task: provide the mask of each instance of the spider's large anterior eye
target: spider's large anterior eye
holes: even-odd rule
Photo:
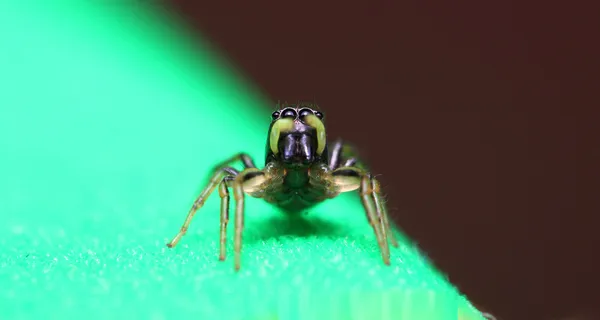
[[[296,111],[294,109],[288,108],[283,111],[281,115],[282,118],[296,118]]]
[[[314,113],[319,119],[323,119],[324,116],[321,112],[317,111]]]
[[[276,111],[272,113],[272,119],[275,120],[279,118],[280,114],[280,112],[278,111]]]
[[[299,111],[299,118],[302,119],[307,116],[311,114],[312,114],[312,110],[304,108]]]

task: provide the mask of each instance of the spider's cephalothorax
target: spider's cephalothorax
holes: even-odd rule
[[[234,241],[235,269],[239,271],[244,219],[244,198],[245,194],[262,199],[292,213],[301,211],[327,199],[333,198],[343,192],[358,190],[369,222],[373,228],[379,245],[384,263],[390,265],[389,241],[394,246],[398,246],[389,222],[387,211],[382,199],[379,181],[361,167],[351,148],[338,139],[329,149],[327,145],[323,115],[313,104],[299,103],[282,106],[273,112],[267,138],[265,167],[261,170],[256,167],[252,159],[245,153],[238,154],[217,166],[209,183],[194,203],[180,231],[167,245],[173,248],[185,233],[195,213],[204,203],[207,197],[218,187],[221,200],[220,261],[225,259],[226,228],[229,220],[229,188],[233,189],[235,204],[235,236]],[[241,172],[229,166],[236,161],[241,161],[245,169]]]

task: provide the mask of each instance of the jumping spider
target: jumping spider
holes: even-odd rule
[[[326,140],[326,136],[322,113],[316,109],[316,105],[307,103],[283,104],[277,111],[273,112],[267,138],[265,167],[261,170],[256,167],[253,160],[246,153],[240,153],[221,163],[213,170],[214,174],[191,208],[179,232],[166,246],[175,247],[186,232],[195,213],[217,187],[221,198],[220,233],[220,260],[225,260],[226,252],[226,229],[229,219],[229,204],[230,194],[228,188],[232,188],[236,203],[235,213],[234,263],[236,272],[240,267],[240,259],[242,244],[242,232],[244,224],[244,194],[263,199],[291,213],[298,213],[327,199],[331,199],[344,192],[358,190],[369,222],[373,228],[379,245],[383,260],[386,265],[390,265],[390,255],[388,239],[395,248],[398,244],[390,227],[387,211],[382,199],[379,182],[368,172],[361,168],[351,149],[340,140],[333,143],[329,152]],[[241,172],[230,166],[237,161],[241,161],[245,167]]]

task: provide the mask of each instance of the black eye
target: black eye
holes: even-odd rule
[[[282,118],[296,118],[296,114],[295,110],[290,108],[291,109],[286,109],[281,113]]]
[[[274,120],[278,118],[279,118],[280,114],[279,111],[276,111],[272,113],[272,119]]]
[[[311,114],[312,114],[312,110],[304,108],[299,111],[299,116],[301,119]]]
[[[316,110],[315,114],[319,119],[323,119],[323,114],[321,112],[317,111]]]

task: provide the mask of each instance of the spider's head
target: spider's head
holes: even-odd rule
[[[272,121],[270,126],[267,144],[267,162],[273,160],[282,162],[286,167],[306,167],[325,158],[327,154],[326,149],[326,136],[323,121],[323,114],[319,111],[314,109],[312,104],[298,104],[285,106],[272,113]]]

